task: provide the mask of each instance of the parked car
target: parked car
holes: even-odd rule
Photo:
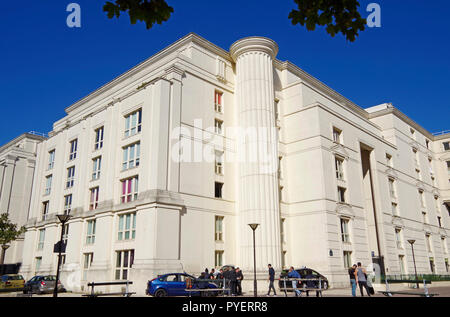
[[[13,291],[20,291],[24,289],[25,279],[21,276],[23,275],[15,274],[6,274],[1,276],[0,283],[0,291],[4,292]]]
[[[312,276],[312,278],[317,279],[321,278],[321,288],[324,289],[328,289],[329,285],[328,280],[325,276],[314,270],[309,268],[303,267],[305,268],[297,269],[296,270],[300,275],[302,279],[307,277],[308,276]],[[280,275],[279,285],[279,289],[284,292],[284,277],[287,277],[289,271],[284,269]],[[286,281],[286,288],[292,288],[292,281]],[[298,288],[302,288],[305,281],[302,281],[296,285]],[[317,288],[319,287],[319,281],[310,282],[310,283],[314,283],[314,287]]]
[[[150,295],[155,297],[178,296],[217,296],[219,292],[208,292],[202,295],[202,292],[192,292],[186,291],[188,286],[186,282],[190,279],[192,283],[191,289],[199,289],[199,283],[195,282],[196,278],[186,273],[171,273],[169,274],[159,275],[158,277],[152,280],[148,281],[146,292],[146,295]],[[217,285],[211,283],[207,283],[206,288],[213,289],[218,289]]]
[[[39,275],[35,276],[25,283],[23,294],[31,293],[35,293],[39,294],[46,293],[52,293],[54,290],[56,279],[56,275]],[[60,292],[65,291],[63,284],[58,280],[58,291]]]

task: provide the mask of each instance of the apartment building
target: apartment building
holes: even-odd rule
[[[52,250],[63,229],[67,248],[63,256],[62,281],[71,291],[83,291],[89,281],[133,280],[133,290],[143,295],[146,283],[158,274],[182,271],[197,274],[207,268],[231,264],[241,267],[248,277],[253,270],[253,237],[249,224],[256,223],[256,261],[259,283],[265,284],[267,264],[271,263],[278,272],[286,266],[309,266],[327,276],[332,286],[348,285],[347,267],[356,262],[375,263],[387,274],[413,273],[413,262],[408,240],[415,239],[416,264],[420,273],[448,274],[448,236],[450,231],[449,134],[434,136],[389,104],[363,109],[291,63],[277,60],[278,46],[274,41],[261,37],[245,38],[236,42],[227,51],[191,33],[67,108],[65,117],[55,123],[48,139],[39,144],[30,210],[25,239],[23,273],[28,278],[37,273],[52,273],[56,271],[57,257]],[[64,228],[57,222],[56,214],[71,214],[71,219]],[[251,289],[250,280],[246,278],[244,287]]]

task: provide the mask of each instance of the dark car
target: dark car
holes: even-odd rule
[[[329,286],[328,279],[323,275],[312,269],[308,268],[295,269],[300,275],[302,279],[307,278],[309,275],[311,279],[320,279],[321,288],[326,290]],[[284,281],[284,278],[287,277],[289,271],[284,269],[280,275],[279,286],[280,291],[284,291],[285,283],[287,289],[292,288],[292,281]],[[308,285],[312,285],[315,288],[319,288],[319,280],[315,281],[310,281]],[[306,281],[300,281],[297,286],[298,288],[302,288]]]
[[[186,273],[172,273],[161,275],[147,283],[146,295],[150,295],[155,297],[178,296],[214,296],[218,295],[219,291],[217,292],[213,291],[209,292],[186,291],[186,289],[193,289],[191,290],[206,288],[213,289],[217,289],[219,286],[213,283],[197,282],[195,277],[190,275]],[[192,285],[190,286],[186,285],[188,281]]]
[[[55,286],[56,280],[56,275],[39,275],[35,276],[25,283],[23,294],[31,293],[35,293],[40,294],[45,293],[49,293],[53,292]],[[58,292],[65,291],[64,287],[59,280],[58,283]]]

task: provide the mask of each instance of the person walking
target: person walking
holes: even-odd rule
[[[269,273],[269,288],[267,296],[271,296],[270,295],[271,290],[273,290],[274,294],[275,297],[276,295],[276,291],[274,285],[275,275],[275,271],[270,263],[269,265],[268,263]]]
[[[294,267],[291,266],[289,270],[288,277],[288,278],[299,279],[301,278],[301,276],[295,269],[294,271]],[[295,293],[295,295],[296,297],[301,296],[301,292],[298,288],[297,290],[297,280],[292,280],[292,287]]]
[[[237,292],[237,274],[236,269],[230,269],[229,273],[230,275],[230,282],[231,294],[232,296],[236,296]]]
[[[237,295],[242,295],[242,281],[244,278],[243,274],[239,267],[237,267],[236,270],[237,279],[236,290]]]
[[[349,268],[348,272],[350,280],[352,291],[352,296],[355,297],[356,297],[357,281],[357,275],[356,270],[357,266],[355,263],[353,266]]]
[[[369,288],[367,284],[367,275],[366,271],[362,266],[361,262],[358,262],[357,265],[357,281],[360,289],[361,295],[362,296],[364,296],[363,292],[363,288],[365,288],[368,296],[370,297],[371,296],[370,293]]]

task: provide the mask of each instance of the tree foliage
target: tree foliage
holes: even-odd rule
[[[4,213],[0,215],[0,245],[5,245],[15,240],[22,234],[26,231],[25,227],[17,228],[17,224],[11,223],[9,219],[8,218],[8,213]]]
[[[326,26],[326,31],[333,37],[338,33],[342,33],[349,41],[354,42],[359,32],[365,30],[366,19],[362,18],[358,10],[360,3],[356,0],[294,0],[298,8],[291,11],[288,17],[291,21],[293,25],[299,24],[306,27],[309,31],[315,30],[316,26]],[[174,10],[165,0],[116,0],[113,2],[108,1],[103,7],[103,11],[107,12],[108,18],[120,17],[121,12],[127,12],[130,18],[131,23],[135,24],[138,20],[146,22],[146,28],[149,29],[156,23],[161,24],[169,19]]]
[[[171,6],[169,6],[165,0],[115,0],[114,3],[109,1],[103,6],[103,11],[107,12],[107,18],[119,17],[122,12],[128,12],[131,24],[136,24],[137,20],[146,22],[146,28],[149,29],[156,23],[161,24],[169,19],[174,10]]]
[[[298,10],[292,10],[289,15],[290,18],[293,25],[299,24],[306,27],[309,31],[315,30],[316,26],[326,26],[326,31],[333,37],[338,33],[342,33],[349,41],[354,42],[359,32],[365,30],[366,19],[362,18],[358,10],[360,3],[356,0],[294,0],[298,7]]]

